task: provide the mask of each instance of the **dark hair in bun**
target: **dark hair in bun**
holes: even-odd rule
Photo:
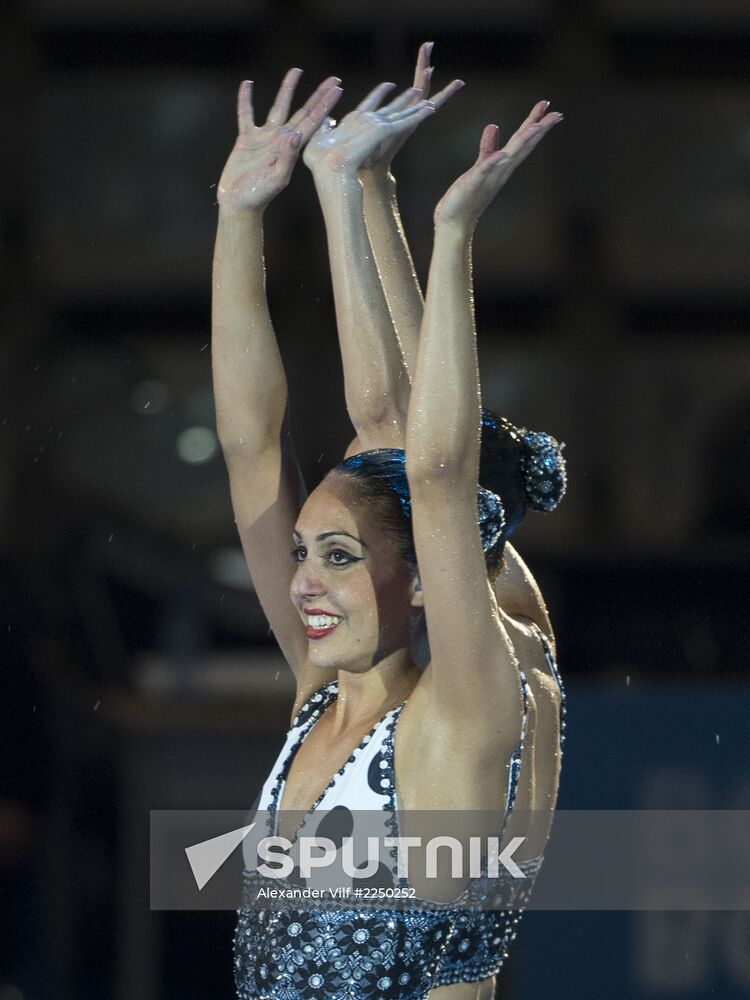
[[[522,521],[529,506],[533,509],[548,512],[556,508],[565,494],[567,482],[565,460],[562,454],[563,445],[550,435],[517,427],[505,418],[483,408],[481,414],[481,441],[479,483],[502,498],[506,521],[501,538],[501,546]]]
[[[559,444],[551,437],[517,428],[505,419],[482,409],[479,485],[477,491],[477,519],[488,572],[491,578],[499,570],[504,543],[524,518],[527,506],[543,510],[554,510],[565,492],[565,464]],[[411,502],[405,466],[405,452],[401,449],[377,449],[350,456],[331,471],[355,482],[359,497],[379,504],[385,528],[398,540],[401,557],[414,566],[416,561],[411,523]]]

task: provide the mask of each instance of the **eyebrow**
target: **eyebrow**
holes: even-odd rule
[[[357,537],[345,531],[329,531],[318,535],[315,541],[322,541],[330,537],[339,536],[344,536],[352,539],[364,548],[368,547]],[[292,534],[298,538],[302,538],[300,534],[295,528]]]

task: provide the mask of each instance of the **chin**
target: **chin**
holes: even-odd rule
[[[362,674],[368,672],[375,664],[374,658],[369,658],[364,662],[360,659],[354,660],[338,655],[328,654],[319,649],[310,652],[310,662],[315,666],[321,669],[331,669],[356,674]]]

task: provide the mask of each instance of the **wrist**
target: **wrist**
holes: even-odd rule
[[[329,166],[325,169],[317,169],[312,171],[314,183],[317,191],[321,198],[328,196],[337,196],[351,192],[361,192],[361,185],[357,173],[357,169],[347,165],[335,168]]]
[[[434,236],[435,240],[465,244],[471,244],[476,226],[476,220],[445,216],[436,212],[434,219]]]
[[[358,175],[364,187],[369,188],[385,189],[389,191],[395,190],[396,186],[396,180],[391,170],[391,165],[389,164],[380,164],[370,167],[364,167],[359,170]]]
[[[240,205],[218,201],[219,212],[218,213],[220,221],[228,223],[240,223],[251,221],[262,222],[267,205],[254,206]]]

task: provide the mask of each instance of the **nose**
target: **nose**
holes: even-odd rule
[[[298,566],[292,580],[292,595],[301,600],[308,598],[323,596],[326,592],[326,587],[320,573],[316,572],[310,562],[308,561]]]

